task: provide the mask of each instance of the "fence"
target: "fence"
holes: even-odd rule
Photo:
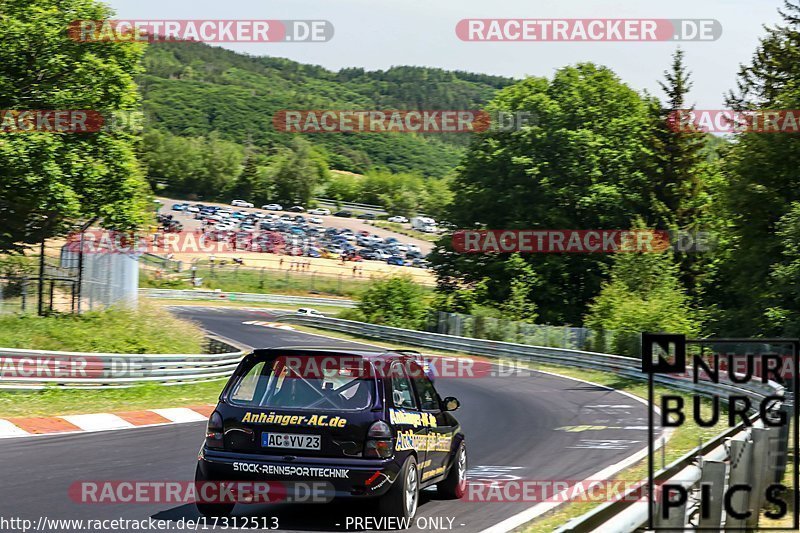
[[[8,255],[0,257],[0,312],[35,312],[42,314],[49,312],[74,313],[121,304],[132,305],[136,303],[138,280],[138,263],[135,257],[122,254],[97,251],[87,254],[79,244],[80,234],[70,235],[69,243],[65,244],[63,239],[51,239],[22,255]]]
[[[724,482],[731,484],[746,482],[757,488],[763,488],[773,481],[765,464],[765,458],[778,454],[787,455],[789,434],[788,427],[774,428],[758,427],[750,429],[740,424],[659,471],[654,482],[679,484],[688,490],[693,489],[692,495],[696,500],[698,483],[711,484],[715,496],[711,516],[698,516],[698,507],[688,502],[674,509],[669,520],[658,519],[657,525],[683,530],[684,525],[694,522],[718,531],[723,523],[720,492]],[[536,362],[608,372],[636,380],[646,379],[640,368],[640,359],[560,348],[553,348],[429,333],[338,319],[291,315],[283,315],[278,320],[393,342],[439,350]],[[631,498],[629,493],[621,499],[605,504],[565,525],[559,532],[630,532],[646,525],[650,504],[639,497]],[[763,385],[727,381],[695,383],[683,376],[655,374],[654,382],[675,389],[707,396],[726,398],[735,393],[759,402],[771,396],[784,399],[784,388],[773,382]],[[736,509],[752,509],[751,516],[743,521],[734,517],[725,518],[725,529],[739,526],[756,527],[764,500],[757,490],[745,494],[737,494]],[[793,417],[793,398],[788,397],[780,408]],[[779,470],[774,476],[781,479],[784,472]],[[751,420],[759,420],[756,414]]]
[[[222,300],[261,303],[313,306],[315,305],[348,308],[356,307],[356,301],[343,299],[308,297],[273,294],[245,293],[199,290],[180,290],[144,288],[139,290],[140,295],[147,298],[189,300],[218,301]]]
[[[597,331],[581,327],[541,325],[496,318],[444,312],[439,311],[431,314],[427,330],[443,334],[540,346],[544,346],[609,353],[616,353],[638,357],[640,353],[640,340],[638,335],[617,333],[612,331]]]
[[[753,427],[749,428],[740,425],[687,454],[654,475],[653,485],[663,490],[677,491],[678,486],[687,492],[686,501],[677,501],[665,518],[658,503],[650,511],[648,501],[642,497],[642,487],[627,492],[617,501],[604,504],[557,529],[555,533],[587,533],[592,531],[615,532],[631,532],[649,526],[649,512],[653,514],[653,527],[663,530],[682,531],[689,529],[700,529],[710,531],[752,531],[759,527],[760,511],[765,505],[764,491],[769,485],[779,482],[785,472],[785,468],[776,472],[768,469],[768,459],[787,455],[788,428],[783,436],[778,428],[767,428],[757,416],[752,418]],[[729,504],[739,512],[750,512],[746,519],[724,514],[724,488],[745,484],[753,490],[734,494]],[[700,493],[704,485],[707,491],[704,513],[700,512]]]
[[[314,198],[320,207],[324,207],[333,210],[343,209],[375,214],[376,216],[383,215],[388,215],[384,208],[380,206],[367,204],[349,202],[339,201],[334,199],[318,198]]]
[[[235,346],[217,337],[207,337],[207,354],[112,354],[44,351],[15,349],[0,349],[3,371],[0,375],[0,389],[36,390],[49,387],[72,388],[93,388],[126,387],[138,384],[155,383],[170,385],[201,382],[225,378],[231,374],[245,354],[243,348]]]

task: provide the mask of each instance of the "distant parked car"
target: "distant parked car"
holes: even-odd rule
[[[404,258],[400,256],[395,255],[390,257],[385,261],[390,265],[403,266],[404,266],[405,262]]]
[[[325,315],[318,311],[314,309],[308,308],[299,308],[296,313],[302,315],[309,316],[324,317]]]
[[[347,218],[351,218],[354,214],[350,211],[346,210],[342,210],[335,213],[334,212],[334,216],[338,217]]]
[[[312,215],[327,216],[331,214],[331,210],[324,208],[318,208],[310,210],[307,212]]]
[[[363,259],[370,260],[377,260],[378,258],[376,254],[373,250],[367,249],[363,249],[358,251],[358,253]]]
[[[309,223],[316,224],[322,224],[324,220],[318,217],[311,217],[308,219]]]
[[[428,268],[430,263],[426,260],[421,258],[417,258],[412,261],[412,265],[411,266],[419,268]]]
[[[262,205],[262,209],[270,211],[282,211],[283,207],[279,204],[273,203],[270,204]]]
[[[301,212],[305,212],[305,208],[301,207],[303,206],[296,205],[291,207],[286,211],[299,213]]]
[[[254,208],[254,204],[251,203],[246,201],[237,199],[238,200],[233,200],[230,204],[235,207]]]
[[[392,255],[381,249],[377,249],[374,251],[378,260],[388,260]]]
[[[173,204],[171,209],[174,211],[183,211],[187,209],[188,205],[189,204],[184,204],[180,203],[182,204]]]
[[[376,218],[374,214],[370,213],[365,213],[357,216],[358,219],[369,220],[373,220]]]
[[[408,221],[407,217],[401,216],[393,216],[388,218],[388,222],[399,223],[407,223]]]

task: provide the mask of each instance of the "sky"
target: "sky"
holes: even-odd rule
[[[688,100],[699,109],[719,109],[724,107],[724,94],[735,86],[739,65],[750,60],[764,31],[763,26],[777,24],[782,0],[421,0],[200,0],[104,0],[115,9],[119,19],[279,19],[325,19],[333,24],[336,35],[327,43],[282,43],[214,44],[250,54],[283,57],[336,70],[347,66],[376,70],[402,65],[427,66],[520,78],[531,75],[550,77],[557,68],[588,61],[608,66],[633,88],[663,97],[658,84],[678,43],[665,42],[463,42],[455,35],[457,21],[467,18],[530,18],[534,19],[595,18],[717,19],[722,25],[722,35],[717,41],[681,42],[694,84]]]

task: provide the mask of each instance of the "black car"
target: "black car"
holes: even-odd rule
[[[442,498],[459,498],[464,495],[467,459],[464,433],[452,413],[460,404],[454,397],[440,398],[418,354],[410,352],[350,351],[310,348],[274,348],[255,351],[244,357],[221,393],[217,407],[209,418],[205,441],[199,453],[196,482],[273,482],[277,483],[310,482],[327,496],[377,500],[384,515],[410,519],[415,515],[420,490],[435,484]],[[198,511],[205,516],[225,516],[232,512],[235,502],[197,502]]]
[[[368,249],[363,249],[358,252],[361,257],[366,260],[376,260],[380,259],[376,252],[374,250]]]
[[[350,218],[353,216],[353,212],[346,210],[342,210],[335,213],[333,215],[337,217]]]
[[[357,216],[358,219],[369,220],[373,220],[376,218],[374,214],[369,213],[365,213]]]

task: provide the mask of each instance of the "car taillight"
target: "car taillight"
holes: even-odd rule
[[[388,458],[392,456],[393,452],[393,444],[392,440],[391,429],[389,425],[382,421],[377,421],[369,428],[365,445],[364,457],[384,458]]]
[[[218,412],[214,411],[208,420],[206,434],[206,444],[208,448],[223,449],[224,445],[223,420],[221,416]]]

